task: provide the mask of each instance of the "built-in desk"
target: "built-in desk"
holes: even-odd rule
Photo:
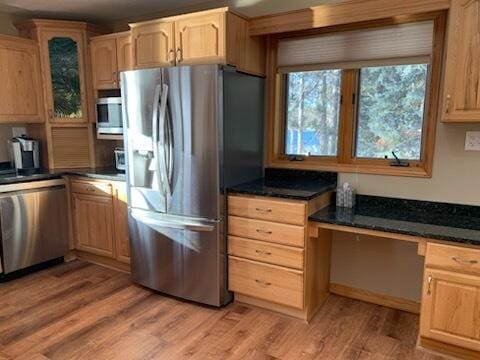
[[[333,206],[326,207],[309,216],[309,237],[322,242],[331,241],[335,231],[417,243],[419,255],[425,256],[422,297],[420,312],[420,341],[423,346],[465,358],[480,359],[480,211],[477,207],[406,200],[359,196],[356,209],[337,208]],[[331,287],[330,290],[339,294],[396,308],[416,312],[414,304],[366,292],[356,292],[346,293]]]

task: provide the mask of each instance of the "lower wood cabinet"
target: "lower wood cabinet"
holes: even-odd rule
[[[113,258],[115,255],[115,251],[113,235],[113,208],[112,199],[108,197],[73,193],[72,197],[73,203],[74,224],[76,244],[77,249],[99,255]]]
[[[70,184],[72,208],[72,226],[75,249],[82,253],[80,257],[89,260],[88,254],[92,255],[91,260],[127,271],[129,267],[124,265],[130,263],[130,254],[128,228],[128,217],[126,197],[126,183],[118,182],[95,181],[79,178],[72,178]]]
[[[326,236],[320,239],[309,239],[307,229],[307,216],[330,203],[331,193],[327,193],[311,201],[305,201],[241,195],[229,195],[228,200],[228,223],[229,289],[234,292],[237,301],[267,308],[306,320],[310,320],[328,295],[331,237]]]
[[[427,247],[425,267],[421,314],[420,336],[429,339],[450,345],[480,352],[480,250],[462,248],[454,246],[428,243]]]

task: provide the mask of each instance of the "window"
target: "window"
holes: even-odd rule
[[[332,171],[377,173],[392,175],[421,176],[431,176],[436,114],[444,31],[445,14],[419,15],[420,21],[414,22],[414,17],[409,18],[405,24],[398,24],[396,19],[379,21],[370,28],[365,28],[328,32],[322,30],[319,35],[293,36],[282,38],[281,34],[270,43],[276,54],[276,61],[274,70],[277,75],[268,90],[275,92],[275,104],[268,107],[273,110],[270,117],[272,140],[269,154],[269,165],[319,169]]]
[[[325,70],[323,71],[297,72],[287,74],[286,124],[285,137],[285,154],[300,155],[307,154],[313,156],[336,156],[338,144],[338,131],[340,107],[340,98],[341,70]]]
[[[355,155],[359,158],[391,158],[393,151],[400,159],[413,160],[420,160],[427,80],[428,64],[407,65],[361,68],[359,76],[360,80],[359,89]]]

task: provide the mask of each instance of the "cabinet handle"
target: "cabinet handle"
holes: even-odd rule
[[[255,279],[255,282],[258,284],[265,286],[270,286],[271,284],[272,283],[261,280]]]
[[[259,212],[271,213],[272,211],[272,209],[270,208],[258,208],[258,206],[255,210]]]
[[[173,48],[169,50],[169,57],[171,65],[175,65],[175,52]]]
[[[449,93],[446,97],[445,104],[446,110],[444,111],[448,114],[450,111],[451,100],[451,96]]]
[[[259,233],[264,234],[268,234],[268,235],[272,234],[272,231],[269,231],[260,229],[256,229],[256,232]]]
[[[53,119],[53,110],[51,109],[48,110],[48,115],[49,119]]]
[[[182,50],[180,47],[178,47],[176,52],[177,54],[177,62],[179,63],[183,61],[183,57]]]
[[[271,252],[259,250],[258,249],[254,251],[256,252],[256,253],[260,255],[264,255],[269,256],[273,254]]]
[[[479,263],[478,260],[471,260],[465,259],[458,257],[454,256],[450,258],[455,262],[467,264],[474,265]]]
[[[431,275],[430,274],[427,281],[428,283],[427,295],[431,295],[431,286],[432,280],[433,280]]]

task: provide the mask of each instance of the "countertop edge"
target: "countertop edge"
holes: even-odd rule
[[[480,246],[480,241],[473,240],[461,238],[457,238],[445,236],[428,234],[412,231],[406,231],[381,227],[377,226],[373,226],[354,224],[347,222],[337,221],[321,220],[310,217],[308,219],[309,222],[324,223],[338,225],[371,230],[379,231],[388,233],[392,233],[406,235],[421,237],[427,239],[438,240],[455,243],[464,244],[475,246]]]

